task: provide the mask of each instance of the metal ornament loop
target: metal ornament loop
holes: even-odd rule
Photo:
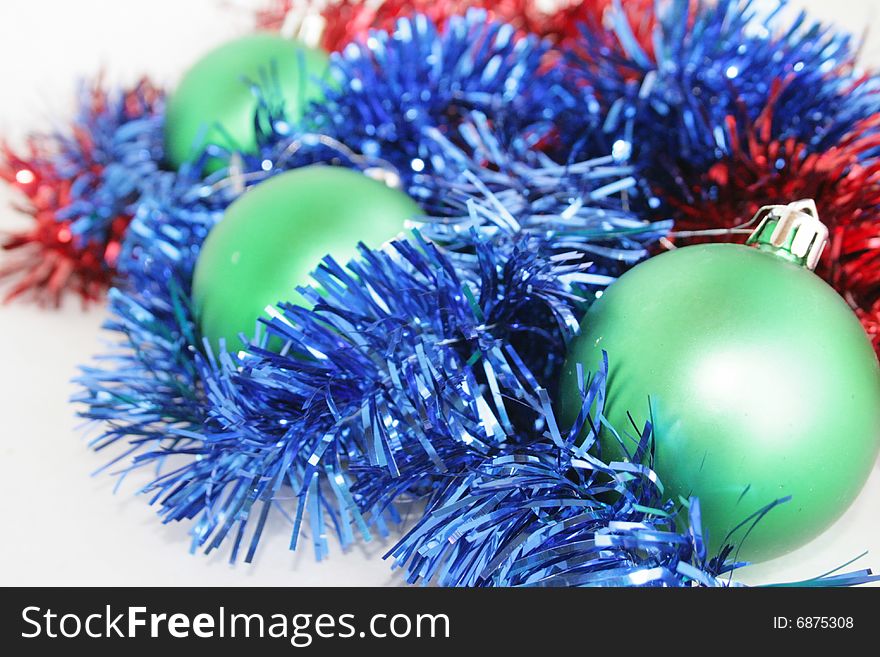
[[[820,220],[815,202],[811,199],[805,199],[784,205],[768,205],[759,209],[753,219],[758,225],[747,241],[747,245],[766,244],[777,250],[789,253],[812,271],[816,268],[829,238],[828,228]],[[766,235],[772,224],[772,234]]]

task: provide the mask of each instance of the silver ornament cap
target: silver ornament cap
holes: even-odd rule
[[[815,202],[811,199],[805,199],[784,205],[768,205],[760,208],[752,221],[758,225],[747,241],[746,245],[753,245],[760,249],[770,251],[786,259],[804,266],[812,271],[816,268],[829,238],[828,228],[820,220]]]

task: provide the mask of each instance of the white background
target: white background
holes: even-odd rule
[[[104,457],[90,452],[67,400],[73,389],[69,382],[78,367],[99,351],[104,312],[99,306],[85,312],[72,299],[59,311],[41,310],[23,302],[0,307],[0,585],[388,585],[402,582],[379,557],[392,543],[379,542],[342,553],[334,546],[331,560],[315,564],[308,540],[296,554],[286,550],[290,529],[280,522],[268,528],[255,565],[228,565],[225,550],[208,557],[187,554],[188,537],[184,525],[162,526],[144,499],[132,496],[137,483],[128,481],[114,497],[111,477],[88,475],[104,463]],[[263,3],[244,0],[222,3],[217,0],[2,0],[0,7],[0,136],[18,144],[29,130],[46,130],[69,115],[77,79],[104,70],[108,82],[129,82],[144,73],[169,86],[201,52],[233,36],[245,33],[252,25],[252,8]],[[833,528],[811,544],[784,558],[749,568],[740,578],[752,583],[801,579],[820,574],[867,550],[871,553],[858,564],[880,572],[880,467],[876,467],[859,500]],[[859,34],[872,24],[864,49],[865,61],[880,64],[880,0],[794,0],[800,5]],[[22,225],[22,220],[8,205],[13,200],[4,187],[0,192],[0,231]]]

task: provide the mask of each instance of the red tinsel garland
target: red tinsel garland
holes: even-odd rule
[[[880,354],[880,300],[869,310],[858,310],[857,313],[871,340],[877,353]]]
[[[59,147],[58,142],[49,137],[29,139],[27,153],[20,154],[4,144],[0,153],[0,177],[23,196],[27,203],[15,207],[33,218],[33,224],[28,229],[7,234],[0,243],[3,250],[14,251],[15,255],[0,267],[0,277],[17,279],[5,295],[5,302],[28,293],[41,305],[58,305],[65,291],[75,292],[86,303],[100,299],[112,281],[123,236],[132,217],[122,214],[111,221],[102,239],[81,239],[72,230],[73,219],[60,217],[59,213],[71,205],[73,184],[77,181],[59,172],[56,163]],[[98,182],[105,165],[96,157],[93,136],[88,125],[75,122],[66,148],[77,153],[81,174],[88,173]],[[147,113],[159,97],[159,91],[148,80],[143,80],[123,96],[122,119],[135,119]],[[97,116],[108,109],[109,96],[98,81],[91,90],[87,110],[90,116]]]
[[[112,222],[110,239],[105,243],[92,241],[82,244],[75,240],[71,228],[71,221],[57,219],[57,212],[69,205],[72,181],[61,177],[40,147],[32,142],[29,156],[20,157],[4,145],[0,176],[24,195],[28,203],[17,208],[33,217],[34,223],[29,229],[6,236],[2,244],[4,250],[17,251],[18,255],[0,267],[0,278],[14,276],[18,279],[5,296],[5,302],[29,292],[41,304],[58,305],[65,289],[78,293],[85,302],[99,300],[112,280],[112,269],[119,251],[122,237],[131,217],[120,217]]]
[[[365,38],[371,29],[392,30],[398,18],[419,13],[425,14],[436,24],[441,24],[451,16],[461,14],[470,8],[486,8],[489,20],[500,20],[511,24],[525,32],[548,38],[557,44],[572,42],[580,36],[580,24],[600,26],[607,9],[614,4],[614,0],[585,0],[568,2],[555,11],[549,12],[539,8],[536,0],[384,0],[378,3],[369,3],[362,0],[342,0],[331,2],[319,11],[319,3],[290,0],[274,0],[266,8],[257,12],[257,25],[260,29],[280,30],[291,11],[303,16],[310,11],[319,12],[326,22],[321,44],[327,51],[339,51],[352,41]],[[646,50],[651,51],[651,31],[653,27],[653,0],[627,0],[625,7],[636,37]]]

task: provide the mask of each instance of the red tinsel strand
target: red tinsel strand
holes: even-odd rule
[[[878,301],[873,308],[866,310],[857,309],[857,313],[874,346],[876,352],[880,355],[880,301]]]
[[[74,220],[59,217],[59,213],[71,204],[74,179],[60,174],[55,163],[57,145],[51,138],[35,137],[29,140],[27,154],[19,154],[6,144],[0,146],[0,176],[26,200],[14,207],[33,218],[30,228],[0,236],[0,248],[13,253],[0,267],[0,279],[14,279],[4,298],[6,302],[24,295],[30,295],[41,305],[59,305],[65,292],[70,291],[80,296],[84,303],[100,300],[112,282],[122,240],[132,217],[122,213],[111,221],[104,239],[77,239],[71,227]],[[145,79],[123,97],[125,118],[134,119],[148,113],[159,98],[160,91]],[[99,182],[104,166],[94,159],[93,135],[82,125],[74,124],[69,137],[83,159],[81,173],[90,173]],[[98,80],[91,92],[91,110],[94,115],[107,109],[108,94]]]
[[[541,10],[535,0],[388,0],[376,3],[359,0],[341,0],[324,3],[307,0],[274,0],[255,15],[259,29],[280,30],[290,13],[320,13],[326,24],[322,38],[322,46],[329,51],[339,51],[352,41],[365,39],[370,29],[393,30],[395,23],[399,18],[419,13],[427,15],[435,24],[442,25],[450,16],[464,14],[469,8],[481,8],[487,10],[489,19],[510,23],[525,33],[537,34],[560,45],[576,42],[582,23],[591,26],[596,35],[607,34],[597,28],[602,25],[605,12],[614,4],[614,0],[574,0],[551,12]],[[636,37],[647,52],[651,52],[651,37],[654,0],[627,0],[625,9]],[[609,46],[613,41],[608,33]]]
[[[16,252],[0,269],[0,278],[15,278],[15,282],[5,294],[4,302],[29,293],[42,305],[59,305],[64,292],[69,290],[77,294],[86,302],[99,300],[112,281],[112,265],[118,255],[122,237],[131,217],[120,217],[113,221],[110,238],[106,244],[93,241],[83,244],[76,244],[71,228],[71,221],[57,219],[57,212],[69,204],[71,181],[61,178],[47,157],[32,142],[30,155],[23,157],[16,155],[7,146],[3,147],[3,162],[0,168],[0,176],[23,194],[28,203],[16,207],[33,218],[33,223],[28,229],[7,235],[2,243],[2,249]]]
[[[733,117],[728,118],[727,130],[733,147],[731,155],[717,162],[707,171],[681,171],[686,184],[676,193],[663,190],[676,215],[676,241],[686,243],[697,241],[741,240],[752,227],[743,227],[762,205],[808,198],[815,199],[822,221],[830,228],[830,239],[817,272],[838,290],[857,312],[880,354],[880,191],[880,158],[868,156],[880,149],[880,115],[858,123],[837,146],[821,153],[810,153],[805,145],[792,139],[769,140],[773,109],[773,100],[756,120],[743,134]],[[729,231],[725,234],[690,235],[686,233],[718,230]],[[775,99],[783,85],[777,82]]]

